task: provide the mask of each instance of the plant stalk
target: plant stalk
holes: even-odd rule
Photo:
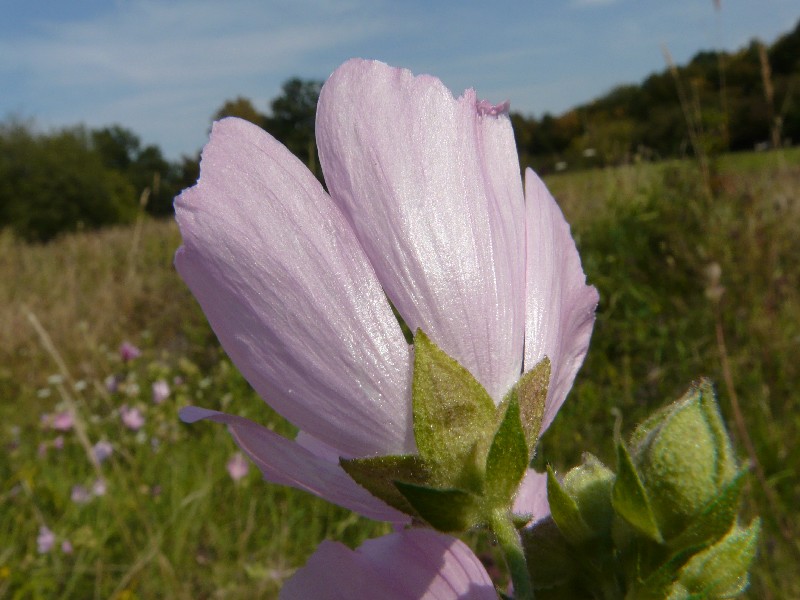
[[[504,555],[511,578],[514,590],[514,600],[534,600],[534,593],[520,536],[507,511],[493,511],[490,517],[489,524]]]

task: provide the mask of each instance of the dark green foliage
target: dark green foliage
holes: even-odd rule
[[[46,136],[35,135],[22,124],[12,123],[0,126],[0,226],[10,226],[19,236],[32,241],[47,241],[60,232],[130,221],[135,214],[137,194],[132,185],[119,172],[105,168],[100,155],[93,150],[87,132],[80,128],[68,129]]]
[[[266,118],[264,127],[268,131],[302,161],[318,178],[322,179],[315,139],[315,129],[316,107],[322,85],[321,81],[292,78],[283,84],[282,93],[271,102],[271,114]]]
[[[185,164],[181,166],[168,162],[163,156],[159,147],[151,145],[142,147],[139,138],[129,130],[116,125],[91,132],[93,149],[100,155],[105,166],[109,169],[122,175],[133,187],[140,194],[147,190],[145,207],[148,213],[157,216],[172,214],[172,201],[182,188],[194,184],[195,178],[188,181],[184,180],[182,168]]]
[[[155,216],[171,214],[173,197],[185,186],[193,184],[196,179],[192,161],[186,158],[181,166],[168,163],[157,146],[142,147],[139,138],[129,130],[116,126],[91,131],[81,127],[67,128],[46,133],[38,133],[31,124],[9,121],[0,125],[0,227],[8,227],[27,241],[44,242],[64,232],[130,222],[142,207]]]

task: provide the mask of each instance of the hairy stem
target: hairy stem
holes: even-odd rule
[[[509,513],[504,511],[492,511],[489,524],[496,537],[499,545],[503,552],[511,577],[514,589],[514,600],[534,600],[533,588],[520,536],[512,521]]]

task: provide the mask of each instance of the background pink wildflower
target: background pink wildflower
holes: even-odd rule
[[[234,481],[238,481],[246,476],[249,470],[249,463],[242,453],[236,452],[227,463],[226,467],[231,477]]]
[[[137,431],[144,425],[145,421],[144,417],[139,409],[135,407],[131,409],[128,405],[124,405],[119,408],[122,423],[130,430]]]

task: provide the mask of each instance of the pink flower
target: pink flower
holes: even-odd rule
[[[246,476],[249,470],[249,463],[241,453],[237,452],[233,456],[227,463],[226,467],[231,477],[234,481],[238,481]]]
[[[131,408],[124,404],[120,409],[121,420],[126,427],[134,431],[138,431],[144,424],[144,417],[138,408]]]
[[[68,540],[64,540],[61,545],[61,549],[62,553],[69,555],[73,553],[73,547],[70,541]]]
[[[110,375],[105,378],[104,382],[105,386],[109,393],[113,393],[117,392],[119,388],[120,378],[116,375]]]
[[[108,441],[102,440],[96,443],[93,447],[93,453],[98,463],[102,463],[108,458],[110,457],[113,452],[113,447]]]
[[[45,554],[51,551],[55,543],[55,534],[47,527],[43,525],[40,528],[37,538],[37,549],[40,554]]]
[[[92,486],[92,494],[95,496],[104,496],[107,491],[107,486],[105,480],[101,479],[96,479]]]
[[[127,341],[124,341],[119,348],[119,355],[123,362],[128,362],[133,360],[139,357],[141,353],[140,349]]]
[[[380,598],[386,600],[457,600],[496,600],[497,594],[490,578],[482,564],[464,543],[454,538],[425,529],[410,529],[367,541],[354,551],[340,543],[328,541],[322,543],[305,566],[286,582],[280,594],[280,600],[304,600],[310,598],[321,600],[333,600],[341,598]]]
[[[170,392],[168,383],[164,380],[158,380],[152,384],[152,399],[155,404],[159,404],[163,403],[165,399],[169,396]]]
[[[51,425],[52,429],[60,431],[68,431],[72,429],[74,425],[73,417],[71,411],[63,411],[56,414],[53,418]]]
[[[59,435],[53,439],[52,444],[53,448],[57,450],[62,450],[64,445],[64,439],[63,435]]]
[[[241,417],[189,406],[180,413],[188,423],[205,417],[228,425],[235,440],[269,480],[303,489],[375,519],[407,523],[408,517],[385,505],[348,477],[338,464],[339,458],[415,453],[411,403],[411,353],[387,297],[412,330],[424,330],[434,343],[469,370],[498,403],[520,376],[547,356],[551,362],[551,376],[543,427],[549,426],[565,398],[587,351],[598,296],[587,284],[569,227],[541,180],[529,169],[523,187],[507,106],[479,102],[472,89],[455,99],[439,80],[369,61],[351,60],[335,71],[322,90],[315,125],[320,158],[330,196],[299,160],[258,126],[232,118],[216,123],[203,154],[199,183],[179,196],[174,205],[184,244],[176,254],[176,267],[196,296],[227,353],[261,397],[301,430],[294,442]]]
[[[86,504],[92,499],[92,495],[86,487],[82,485],[74,485],[71,490],[71,499],[73,503],[80,504]]]

